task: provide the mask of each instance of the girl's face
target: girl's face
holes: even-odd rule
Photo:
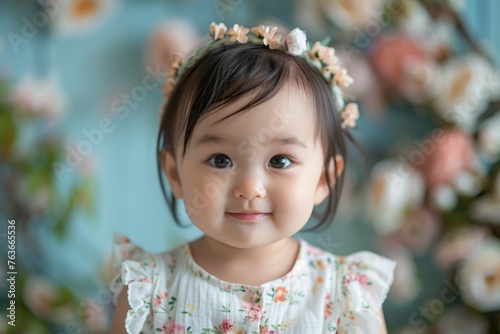
[[[315,205],[320,204],[329,193],[324,174],[324,152],[319,140],[315,140],[315,114],[309,97],[298,89],[285,87],[270,100],[218,123],[217,121],[232,113],[249,101],[250,95],[236,103],[222,108],[199,121],[193,133],[183,158],[179,149],[175,157],[168,151],[162,162],[175,197],[183,200],[190,219],[206,236],[233,247],[250,248],[267,245],[289,237],[301,229],[307,222]],[[262,213],[253,215],[236,214],[243,212]],[[329,178],[334,181],[332,169]]]

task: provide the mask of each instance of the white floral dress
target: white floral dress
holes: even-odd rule
[[[124,325],[128,333],[166,333],[173,334],[188,333],[201,334],[217,333],[257,334],[378,333],[380,322],[378,312],[392,283],[396,263],[390,259],[365,251],[343,257],[334,255],[308,244],[304,239],[298,239],[301,247],[294,267],[287,275],[258,286],[250,286],[225,282],[207,272],[195,262],[191,255],[189,245],[185,243],[170,251],[156,254],[148,253],[124,236],[115,234],[113,257],[114,276],[111,287],[115,303],[124,285],[128,285],[128,299],[130,307]]]

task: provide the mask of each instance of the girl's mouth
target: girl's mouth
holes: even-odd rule
[[[258,221],[266,218],[270,216],[270,213],[264,213],[256,212],[252,213],[248,212],[236,213],[228,212],[229,215],[239,220],[246,221]]]

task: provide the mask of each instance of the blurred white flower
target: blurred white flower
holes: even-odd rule
[[[401,0],[400,5],[402,9],[402,15],[397,16],[396,18],[402,30],[408,34],[420,39],[424,35],[426,28],[432,24],[432,19],[427,11],[420,2],[412,0]]]
[[[497,160],[500,156],[500,110],[494,116],[490,118],[483,122],[479,128],[479,136],[478,140],[479,146],[480,151],[487,157],[492,160]]]
[[[348,58],[344,56],[344,58],[341,52],[338,57],[341,58],[341,63],[344,64],[348,72],[352,77],[356,79],[349,89],[350,94],[354,96],[363,96],[363,100],[358,102],[363,105],[362,110],[369,112],[374,115],[381,115],[386,111],[385,103],[381,89],[381,85],[378,84],[378,80],[374,71],[367,58],[359,55],[353,54]]]
[[[442,83],[442,75],[440,69],[436,63],[428,58],[424,60],[416,58],[411,58],[404,61],[402,65],[402,68],[404,72],[404,80],[402,80],[400,88],[402,95],[412,102],[417,104],[422,103],[426,100],[434,98],[438,90]]]
[[[368,24],[378,25],[381,31],[382,27],[378,21],[382,21],[382,13],[386,0],[321,0],[323,11],[331,21],[333,23],[342,29],[347,30],[355,28],[362,30],[369,29]]]
[[[482,177],[477,173],[473,173],[467,170],[462,170],[454,177],[453,184],[456,190],[461,194],[471,196],[477,195],[481,189],[481,185]]]
[[[403,224],[406,213],[414,211],[422,206],[424,193],[424,182],[422,176],[415,170],[395,160],[384,160],[375,165],[371,174],[371,178],[368,193],[368,204],[370,212],[374,222],[374,227],[379,234],[386,235],[396,230]]]
[[[441,60],[451,53],[451,43],[454,31],[454,26],[453,22],[450,18],[443,16],[433,19],[428,12],[419,1],[409,0],[402,0],[403,15],[398,16],[398,21],[399,25],[404,32],[412,36],[418,41],[422,49],[430,56],[436,60]]]
[[[395,246],[384,250],[384,254],[397,262],[394,275],[394,281],[391,287],[389,294],[391,301],[404,305],[410,303],[420,292],[422,287],[421,282],[418,277],[418,273],[417,266],[411,253],[407,248]]]
[[[437,264],[446,269],[448,269],[467,258],[483,245],[483,244],[489,235],[489,230],[485,228],[475,227],[469,227],[471,226],[449,231],[444,235],[436,246],[436,250],[434,254],[434,258]]]
[[[62,2],[58,0],[49,0],[53,5],[59,8],[59,12],[54,16],[54,27],[57,34],[61,36],[70,36],[76,34],[82,33],[97,27],[100,23],[109,17],[117,9],[118,1],[116,0],[71,0]]]
[[[154,30],[150,38],[146,54],[147,64],[155,70],[159,64],[160,69],[166,72],[173,60],[175,54],[181,55],[185,60],[200,40],[196,26],[193,21],[179,18],[171,18],[159,24]]]
[[[431,190],[430,199],[431,204],[437,209],[444,211],[448,211],[454,208],[457,203],[457,194],[451,186],[444,184],[436,186]]]
[[[38,115],[52,121],[58,119],[63,113],[65,105],[65,100],[62,91],[60,90],[56,76],[53,74],[43,78],[37,78],[31,75],[26,75],[17,83],[13,89],[11,98],[14,104],[23,111],[25,111],[35,115]]]
[[[456,124],[468,132],[472,131],[478,116],[485,110],[488,100],[494,91],[495,73],[487,61],[480,56],[471,54],[460,58],[453,58],[444,64],[443,71],[443,79],[441,88],[434,102],[437,113],[446,121]]]
[[[500,241],[494,237],[490,237],[471,257],[466,260],[460,268],[458,273],[459,285],[463,302],[468,305],[482,312],[487,312],[496,310],[500,310]]]
[[[440,317],[437,323],[437,333],[442,334],[459,334],[482,333],[487,333],[489,327],[488,320],[482,315],[474,313],[462,306],[458,305],[453,307],[447,311],[444,315]]]

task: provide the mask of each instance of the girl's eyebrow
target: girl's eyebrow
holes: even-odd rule
[[[209,134],[205,134],[200,137],[195,141],[195,145],[201,145],[213,143],[225,143],[230,142],[230,140],[215,135]],[[259,144],[265,145],[277,142],[286,145],[299,146],[308,149],[307,145],[295,137],[287,137],[285,138],[275,138],[271,141],[266,143],[259,143]]]

